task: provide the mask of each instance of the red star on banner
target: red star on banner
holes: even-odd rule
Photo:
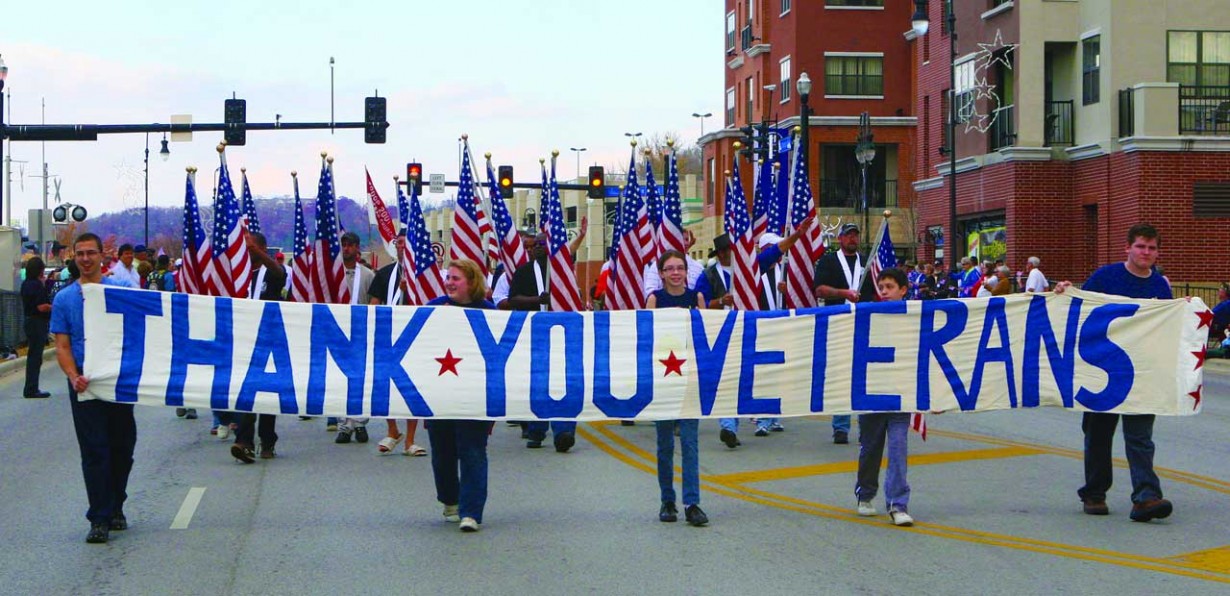
[[[440,358],[435,358],[440,364],[440,370],[437,376],[441,376],[447,372],[452,372],[455,376],[459,376],[457,370],[456,365],[463,359],[454,357],[449,349],[444,357]]]
[[[1202,346],[1201,351],[1195,351],[1191,352],[1198,360],[1194,370],[1201,368],[1204,364],[1207,356],[1207,346]]]
[[[1204,327],[1210,327],[1211,329],[1211,324],[1214,318],[1214,314],[1211,310],[1207,310],[1199,313],[1196,313],[1200,320],[1200,324],[1198,325],[1197,329]]]
[[[667,368],[663,376],[667,376],[672,373],[672,372],[682,377],[681,367],[687,361],[684,359],[679,359],[672,350],[668,358],[658,360]]]
[[[1201,394],[1202,390],[1202,384],[1193,392],[1189,392],[1189,396],[1193,397],[1195,401],[1193,406],[1193,410],[1196,410],[1199,406],[1202,398]]]

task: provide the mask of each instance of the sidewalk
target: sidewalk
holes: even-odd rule
[[[27,356],[21,356],[12,360],[0,361],[0,377],[16,371],[25,371]],[[49,345],[43,352],[43,358],[44,362],[55,358],[55,348]]]

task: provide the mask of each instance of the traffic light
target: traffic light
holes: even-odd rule
[[[382,97],[366,97],[365,102],[365,144],[384,144],[386,140],[386,129],[388,125],[386,117],[387,99]]]
[[[87,217],[87,210],[82,206],[65,203],[56,207],[53,211],[53,220],[58,223],[63,223],[67,221],[70,216],[74,222],[83,222]]]
[[[605,189],[604,168],[601,166],[589,166],[587,197],[592,198],[605,198]]]
[[[502,165],[498,167],[498,181],[501,197],[506,199],[512,198],[514,193],[513,182],[513,166]]]
[[[233,98],[225,100],[224,114],[226,127],[224,135],[227,145],[242,146],[246,144],[246,100]]]
[[[407,164],[407,181],[408,191],[416,195],[421,195],[422,181],[422,163],[412,162]]]

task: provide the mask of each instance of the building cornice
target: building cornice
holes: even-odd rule
[[[1048,147],[1011,146],[1002,148],[997,151],[999,158],[993,162],[989,159],[984,161],[984,165],[991,165],[991,163],[1006,162],[1037,161],[1051,161],[1053,158],[1052,150]],[[990,153],[988,157],[995,155]]]
[[[914,190],[918,192],[935,189],[942,187],[944,178],[942,177],[936,177],[924,180],[916,181],[912,184]]]
[[[958,174],[978,169],[982,167],[983,163],[982,156],[971,156],[957,160],[956,166],[956,170]],[[941,176],[945,176],[949,175],[950,166],[950,162],[946,160],[944,162],[936,166],[936,170]]]
[[[1124,153],[1142,151],[1173,152],[1230,152],[1230,136],[1208,137],[1185,136],[1181,137],[1148,137],[1139,136],[1119,139]]]
[[[808,120],[810,126],[859,126],[861,117],[856,116],[811,116]],[[871,126],[917,126],[917,117],[871,117]],[[802,124],[799,115],[794,115],[778,122],[778,127],[790,127]]]
[[[761,44],[756,44],[746,50],[745,53],[748,58],[754,57],[761,54],[769,53],[771,49],[771,45],[766,43],[759,43]]]
[[[1108,150],[1099,143],[1093,143],[1089,144],[1076,146],[1065,149],[1065,153],[1070,161],[1078,161],[1097,157],[1108,154]]]
[[[988,20],[999,14],[1012,10],[1015,4],[1014,0],[1010,0],[991,9],[981,13],[982,20]]]
[[[744,57],[742,54],[738,54],[727,63],[728,68],[732,70],[736,69],[740,67],[744,64]]]
[[[710,142],[728,138],[732,138],[741,139],[743,135],[742,132],[734,128],[724,128],[704,135],[698,139],[698,144],[702,146],[707,144]]]

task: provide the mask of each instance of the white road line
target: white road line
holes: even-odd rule
[[[170,527],[171,530],[183,529],[187,529],[192,519],[206,489],[205,487],[192,487],[189,491],[183,502]]]

